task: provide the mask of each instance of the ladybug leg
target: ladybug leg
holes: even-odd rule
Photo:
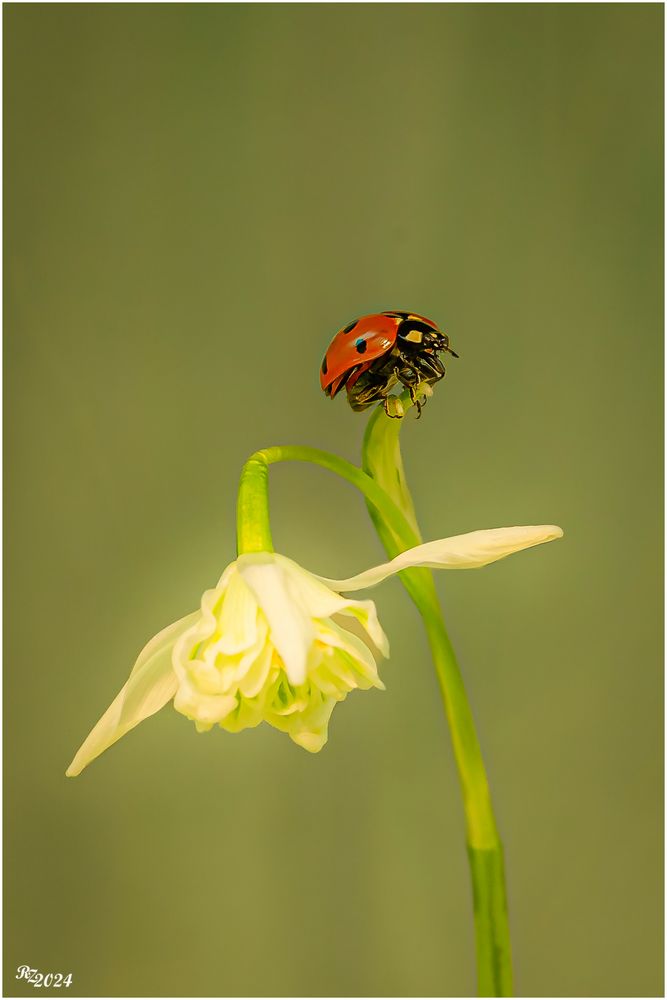
[[[421,415],[421,411],[426,400],[421,401],[417,395],[417,389],[420,383],[425,380],[423,375],[416,364],[414,359],[402,355],[402,360],[405,364],[400,370],[396,369],[399,381],[405,386],[409,393],[411,400],[417,411],[417,420]]]
[[[423,355],[414,359],[413,364],[416,369],[419,373],[421,379],[429,383],[435,383],[444,377],[446,373],[444,366],[436,354],[431,355]]]
[[[408,389],[412,385],[418,386],[420,383],[431,386],[445,376],[445,368],[436,354],[422,353],[403,357],[405,368],[405,373],[402,380]]]
[[[420,401],[417,396],[416,390],[414,386],[408,386],[410,398],[417,411],[417,418],[418,420],[421,416],[423,405]]]
[[[353,410],[360,412],[376,402],[383,401],[387,395],[390,385],[385,374],[369,373],[363,374],[348,392],[348,400]]]
[[[399,397],[395,396],[385,396],[383,400],[383,405],[385,413],[389,418],[400,419],[405,415],[404,409]]]
[[[363,373],[351,387],[347,387],[348,400],[353,410],[362,411],[374,403],[381,402],[388,417],[399,420],[404,414],[403,406],[398,398],[389,395],[393,387],[400,381],[403,367],[402,358],[390,356],[383,362]],[[395,365],[395,359],[401,363]]]

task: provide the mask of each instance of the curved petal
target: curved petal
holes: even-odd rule
[[[374,602],[369,600],[356,601],[352,599],[343,597],[337,592],[324,584],[321,579],[303,568],[287,557],[276,554],[275,559],[285,570],[288,587],[293,597],[304,607],[311,618],[322,620],[330,618],[337,614],[352,616],[359,621],[383,656],[387,657],[389,653],[388,640],[379,622]]]
[[[94,759],[139,723],[162,708],[176,694],[177,680],[171,664],[172,649],[177,638],[192,625],[201,612],[196,611],[172,624],[156,635],[142,650],[125,685],[84,742],[66,772],[67,776],[76,776]]]
[[[239,573],[235,572],[229,578],[218,626],[220,637],[209,647],[214,658],[217,653],[234,654],[246,649],[255,641],[257,633],[257,603],[248,587]]]
[[[239,690],[244,699],[253,698],[259,695],[267,680],[272,661],[273,651],[270,645],[266,644],[256,657],[254,661],[245,674],[239,681]]]
[[[481,530],[426,543],[407,550],[391,561],[344,580],[334,580],[318,576],[321,582],[334,590],[351,591],[372,587],[386,578],[407,568],[419,566],[437,569],[455,569],[478,568],[503,558],[515,552],[562,537],[563,532],[560,527],[552,525],[522,526]]]
[[[265,714],[265,720],[273,727],[287,733],[295,743],[312,753],[316,753],[326,744],[328,737],[328,726],[329,720],[338,699],[326,696],[318,690],[311,692],[311,697],[307,704],[303,705],[298,713],[281,713],[269,709]]]
[[[353,601],[348,599],[347,603],[337,614],[341,616],[354,617],[362,626],[375,646],[383,657],[388,658],[390,653],[389,641],[379,621],[374,601]]]
[[[218,588],[206,590],[202,596],[199,611],[190,616],[191,620],[190,627],[181,632],[174,644],[173,655],[174,666],[183,660],[191,659],[201,644],[215,634],[217,627],[217,617],[220,603],[224,600],[224,592]]]
[[[230,714],[238,706],[238,699],[232,694],[204,694],[187,680],[179,682],[175,691],[174,708],[185,716],[198,724],[197,728],[201,731],[206,731]]]
[[[332,666],[331,661],[335,660],[336,652],[341,651],[347,655],[353,663],[354,669],[363,677],[369,680],[372,685],[384,690],[384,685],[379,677],[375,658],[362,639],[346,629],[340,627],[334,620],[320,625],[316,636],[330,655],[325,655],[321,662],[327,667]]]
[[[288,679],[292,685],[299,685],[305,682],[308,653],[314,637],[313,623],[306,609],[300,601],[294,599],[288,588],[283,567],[272,553],[245,554],[237,560],[237,567],[254,596],[268,622],[271,640],[283,662]]]

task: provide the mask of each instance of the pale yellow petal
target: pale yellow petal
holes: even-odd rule
[[[175,695],[177,680],[171,661],[172,649],[177,638],[190,627],[200,613],[194,612],[164,629],[147,644],[140,654],[125,685],[83,743],[66,772],[67,776],[76,776],[94,759],[142,721],[162,708]]]
[[[560,538],[564,534],[560,527],[552,525],[522,526],[482,530],[425,543],[407,550],[392,560],[348,579],[336,580],[319,577],[325,585],[335,590],[352,591],[371,587],[404,569],[419,566],[435,569],[465,569],[482,567],[521,550]]]
[[[308,655],[314,634],[313,623],[305,608],[290,594],[283,569],[272,554],[261,553],[240,557],[237,563],[239,570],[252,592],[269,625],[270,638],[284,664],[288,678],[293,685],[300,685],[305,681]]]

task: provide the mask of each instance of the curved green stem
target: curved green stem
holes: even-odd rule
[[[424,621],[450,731],[463,798],[474,900],[479,996],[512,996],[512,967],[502,848],[495,820],[484,762],[461,672],[445,626],[432,574],[429,570],[413,569],[403,573],[403,582]],[[403,469],[399,438],[402,421],[388,419],[379,407],[370,419],[364,440],[363,467],[397,503],[412,522],[416,538],[420,537],[413,505]],[[375,506],[368,510],[388,554],[392,558],[404,548],[403,540]],[[406,410],[410,405],[409,397],[402,397]]]
[[[480,996],[510,996],[512,991],[511,956],[504,881],[502,849],[496,827],[483,759],[459,667],[444,624],[431,571],[417,568],[402,571],[399,575],[424,620],[450,728],[463,794],[473,887]],[[273,551],[268,509],[268,465],[284,461],[308,462],[329,469],[362,491],[379,535],[390,558],[422,541],[404,474],[398,439],[401,421],[389,421],[380,408],[370,420],[364,444],[364,471],[336,455],[318,449],[294,446],[271,447],[254,453],[243,467],[238,493],[237,512],[238,553]],[[403,400],[407,410],[411,402]]]
[[[331,471],[349,482],[361,491],[368,502],[401,541],[403,550],[416,544],[414,533],[407,519],[398,506],[375,480],[353,464],[331,453],[314,448],[295,446],[277,446],[260,450],[252,455],[243,467],[239,487],[237,505],[237,547],[239,554],[260,551],[273,551],[268,511],[268,466],[277,462],[296,461],[318,465]]]

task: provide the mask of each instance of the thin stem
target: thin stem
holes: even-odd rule
[[[237,546],[239,554],[257,551],[273,551],[268,511],[268,466],[277,462],[296,461],[318,465],[331,471],[349,482],[361,491],[366,499],[401,540],[405,549],[417,543],[412,529],[403,513],[377,482],[358,467],[334,454],[314,448],[295,446],[275,446],[258,451],[249,458],[242,469],[237,502]]]
[[[268,498],[268,468],[260,453],[256,453],[248,459],[242,469],[237,500],[237,546],[238,554],[263,551],[272,552],[273,548],[269,517]]]
[[[511,949],[507,911],[502,847],[496,825],[484,762],[461,672],[446,629],[432,574],[428,569],[414,569],[403,573],[403,582],[424,621],[450,731],[463,799],[474,900],[479,996],[512,996]],[[419,538],[419,531],[403,468],[399,442],[401,421],[388,419],[379,407],[369,421],[364,442],[364,467],[409,516]],[[379,535],[389,556],[393,558],[406,546],[377,508],[368,508]],[[402,397],[406,410],[410,404],[409,398]]]
[[[479,996],[512,996],[511,957],[504,882],[502,849],[497,833],[482,756],[460,671],[443,620],[432,575],[429,570],[415,568],[402,571],[399,575],[424,620],[449,724],[463,793],[474,898],[479,990]],[[268,511],[268,465],[282,461],[299,461],[319,465],[342,477],[360,490],[366,499],[377,530],[390,557],[420,542],[421,538],[404,474],[396,426],[394,442],[386,436],[384,426],[376,433],[378,412],[369,424],[364,447],[366,472],[332,453],[306,447],[282,446],[264,449],[251,456],[242,470],[237,503],[238,552],[273,551]],[[385,460],[375,467],[374,460],[380,453]],[[392,427],[401,422],[387,421]]]

